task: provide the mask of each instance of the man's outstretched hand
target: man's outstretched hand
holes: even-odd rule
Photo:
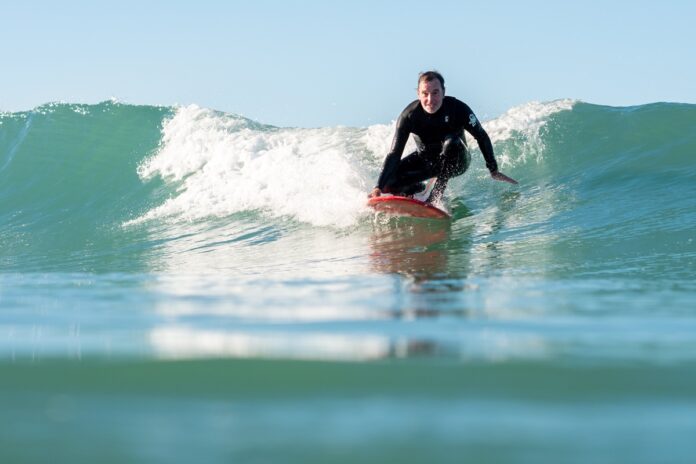
[[[378,196],[380,196],[382,192],[381,191],[378,187],[376,187],[368,194],[368,198],[380,197]]]
[[[500,172],[496,171],[496,172],[491,173],[492,178],[499,181],[511,183],[509,184],[517,184],[519,183],[515,180],[511,178]]]

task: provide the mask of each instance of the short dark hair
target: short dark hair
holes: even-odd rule
[[[439,72],[434,70],[419,73],[418,85],[419,87],[421,82],[426,81],[424,82],[429,82],[437,79],[440,83],[443,90],[445,89],[445,82],[443,76]]]

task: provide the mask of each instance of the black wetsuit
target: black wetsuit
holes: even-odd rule
[[[475,138],[484,157],[488,170],[493,173],[497,171],[497,165],[493,152],[493,148],[489,137],[468,105],[453,97],[445,96],[439,110],[433,114],[428,114],[417,100],[408,105],[399,116],[391,149],[386,158],[377,186],[382,192],[400,194],[409,194],[417,191],[422,181],[432,177],[438,177],[431,199],[441,194],[450,178],[460,175],[468,168],[470,157],[467,151],[464,133],[464,129]],[[413,134],[417,147],[416,151],[401,159],[409,134]]]

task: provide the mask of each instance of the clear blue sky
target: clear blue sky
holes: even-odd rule
[[[286,126],[361,126],[392,121],[414,96],[417,73],[434,67],[445,75],[448,93],[466,101],[484,120],[498,115],[513,106],[527,102],[567,98],[619,106],[661,101],[696,103],[696,1],[586,1],[564,2],[538,1],[342,1],[136,1],[0,1],[0,40],[4,48],[0,60],[0,111],[20,111],[51,101],[95,103],[113,97],[132,104],[195,104],[243,115],[264,123]]]

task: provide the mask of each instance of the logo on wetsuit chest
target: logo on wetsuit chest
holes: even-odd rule
[[[472,127],[475,127],[477,123],[477,119],[475,115],[473,114],[472,113],[469,117],[469,122]]]
[[[449,123],[449,115],[445,115],[444,120],[445,123]]]

